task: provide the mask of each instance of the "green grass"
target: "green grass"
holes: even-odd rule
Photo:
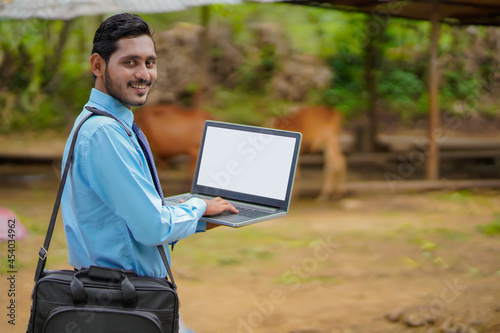
[[[464,232],[451,229],[447,228],[418,228],[412,225],[407,224],[403,224],[394,232],[394,236],[403,239],[410,241],[410,242],[422,245],[423,242],[427,242],[443,240],[449,240],[459,242],[467,241],[470,237],[470,235]]]
[[[27,229],[30,234],[37,235],[45,235],[47,231],[48,223],[49,225],[50,216],[48,216],[46,222],[44,223],[43,224],[40,220],[28,217],[21,214],[18,214],[18,218],[26,229]]]
[[[447,192],[441,191],[428,193],[431,198],[446,202],[465,204],[468,203],[474,203],[478,204],[482,206],[491,206],[492,204],[488,197],[488,196],[477,194],[469,189],[465,189],[458,191]]]
[[[343,280],[329,276],[324,276],[312,275],[301,277],[288,271],[289,275],[283,274],[274,280],[274,284],[284,285],[297,286],[303,283],[319,282],[322,283],[330,283],[341,284],[345,282]]]
[[[431,233],[432,233],[441,237],[448,240],[456,241],[460,242],[467,241],[470,237],[470,235],[464,232],[454,230],[446,228],[434,228],[436,229],[431,229]]]
[[[220,253],[214,256],[216,265],[224,266],[239,265],[244,263],[248,263],[249,260],[266,261],[270,260],[274,258],[274,253],[270,250],[259,248],[242,248],[235,252],[230,254]]]
[[[477,230],[482,233],[489,236],[495,235],[499,235],[500,233],[500,213],[496,213],[493,221],[487,224],[477,226]]]

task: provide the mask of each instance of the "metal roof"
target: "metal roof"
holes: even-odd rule
[[[412,19],[425,20],[429,20],[433,10],[432,3],[436,3],[435,11],[439,13],[439,21],[451,24],[476,25],[489,25],[500,26],[500,1],[496,0],[392,0],[316,0],[312,1],[302,0],[289,0],[284,2],[294,4],[323,7],[324,8],[371,13],[377,13],[386,17],[402,17]],[[260,2],[267,2],[264,0]]]
[[[70,19],[78,16],[100,14],[109,14],[121,12],[152,13],[179,11],[187,9],[191,7],[212,4],[226,4],[233,5],[245,2],[276,3],[278,2],[299,5],[315,6],[332,9],[370,13],[377,13],[386,17],[401,17],[422,20],[428,20],[432,10],[432,1],[436,2],[441,22],[453,24],[500,25],[500,0],[494,0],[312,0],[177,0],[45,0],[0,0],[0,18],[26,19],[31,18],[60,19]]]
[[[242,2],[239,0],[139,0],[52,0],[0,0],[0,18],[28,19],[31,18],[56,19],[70,19],[79,16],[101,14],[109,14],[123,12],[146,13],[154,13],[178,11],[184,10],[196,6],[201,6],[211,4],[237,4]]]

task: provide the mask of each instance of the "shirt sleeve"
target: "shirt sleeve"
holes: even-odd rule
[[[206,222],[202,221],[198,221],[198,223],[196,231],[198,233],[207,231],[206,230]]]
[[[175,206],[163,206],[161,199],[155,188],[147,165],[142,165],[145,163],[142,154],[132,140],[118,124],[110,123],[98,127],[89,140],[84,153],[84,166],[89,184],[105,205],[123,219],[134,239],[143,244],[150,246],[174,242],[187,237],[196,232],[204,229],[203,223],[198,222],[199,218],[203,215],[206,209],[206,203],[202,200],[194,198],[182,204]]]

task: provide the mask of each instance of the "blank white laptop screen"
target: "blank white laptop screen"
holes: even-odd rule
[[[288,137],[241,131],[226,128],[208,127],[204,144],[203,152],[199,166],[198,178],[195,180],[197,185],[238,192],[280,200],[285,200],[287,187],[292,166],[296,139]]]

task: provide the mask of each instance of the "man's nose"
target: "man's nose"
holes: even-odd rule
[[[145,64],[138,66],[135,75],[138,79],[149,80],[150,80],[151,75],[148,68],[147,68]]]

